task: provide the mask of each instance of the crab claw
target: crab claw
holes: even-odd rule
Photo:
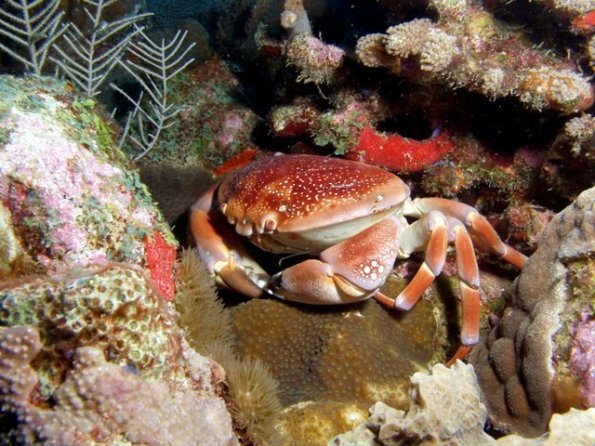
[[[397,217],[383,220],[350,238],[321,252],[320,259],[309,259],[286,269],[274,276],[269,290],[272,294],[288,300],[312,304],[336,304],[356,302],[372,297],[391,272],[398,252],[397,246],[398,232],[403,225]]]
[[[214,276],[218,284],[253,298],[261,296],[263,292],[263,286],[270,281],[269,276],[256,261],[249,256],[235,234],[224,224],[219,225],[217,221],[212,220],[208,211],[211,208],[215,186],[193,205],[190,214],[190,230],[198,249],[199,255],[210,274]]]

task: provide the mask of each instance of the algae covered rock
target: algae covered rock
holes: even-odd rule
[[[497,429],[504,432],[515,432],[527,436],[537,436],[545,431],[553,409],[563,413],[571,407],[584,408],[595,406],[595,365],[593,327],[593,297],[595,293],[593,282],[595,267],[594,255],[595,223],[595,187],[580,194],[575,202],[554,217],[546,229],[538,250],[531,256],[514,285],[512,298],[501,318],[488,335],[471,353],[470,360],[475,367],[488,409],[490,422]]]
[[[132,169],[116,145],[113,132],[94,101],[77,96],[69,84],[50,78],[20,78],[0,76],[0,202],[3,209],[2,225],[7,227],[12,235],[3,239],[2,244],[21,247],[21,254],[3,261],[4,265],[0,270],[4,277],[15,276],[31,271],[49,273],[71,268],[113,262],[124,262],[151,268],[148,253],[160,239],[164,242],[158,249],[164,258],[161,266],[165,271],[151,270],[157,275],[167,276],[158,285],[166,295],[173,296],[173,256],[166,265],[165,253],[169,248],[171,253],[176,243],[164,224],[137,172]],[[17,258],[31,257],[33,265],[20,272]]]

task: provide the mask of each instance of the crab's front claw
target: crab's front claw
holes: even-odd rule
[[[331,266],[316,259],[309,259],[282,271],[274,276],[267,290],[278,297],[291,301],[310,304],[327,305],[344,304],[359,301],[368,298],[372,293],[357,286],[340,276],[333,273]]]
[[[373,296],[391,272],[396,258],[398,234],[403,225],[398,218],[387,218],[348,239],[321,252],[320,259],[309,259],[284,270],[275,276],[270,286],[270,292],[288,300],[312,304],[334,304],[349,303],[363,300]]]
[[[253,298],[261,296],[263,292],[263,287],[270,281],[270,277],[258,263],[247,254],[236,234],[223,224],[219,225],[211,219],[208,211],[212,203],[214,188],[197,201],[190,211],[190,230],[202,261],[211,275],[213,275],[218,284]]]

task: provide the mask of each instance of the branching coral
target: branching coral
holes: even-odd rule
[[[508,29],[472,0],[449,1],[433,0],[429,4],[438,12],[439,18],[436,23],[426,19],[418,19],[388,28],[386,35],[374,34],[360,38],[357,48],[357,55],[363,64],[374,67],[383,66],[419,84],[439,83],[456,88],[466,88],[494,99],[512,95],[533,109],[552,108],[568,113],[587,108],[593,103],[594,94],[588,80],[577,72],[566,61],[552,57],[544,51],[533,48],[519,31]]]

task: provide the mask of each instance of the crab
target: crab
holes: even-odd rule
[[[503,242],[488,221],[473,207],[456,201],[440,198],[410,198],[410,189],[399,177],[381,168],[343,159],[304,154],[300,155],[281,155],[264,157],[231,174],[208,190],[190,209],[190,229],[201,259],[218,284],[253,298],[268,294],[283,299],[310,304],[344,304],[374,298],[384,305],[399,310],[410,310],[442,270],[450,243],[454,244],[462,310],[461,345],[451,360],[463,358],[478,341],[480,316],[479,273],[473,243],[497,254],[514,266],[522,269],[527,257]],[[408,285],[394,299],[378,291],[392,272],[396,261],[422,250],[425,254],[423,262]],[[248,252],[243,237],[264,251],[276,253],[308,253],[307,259],[270,276]]]

